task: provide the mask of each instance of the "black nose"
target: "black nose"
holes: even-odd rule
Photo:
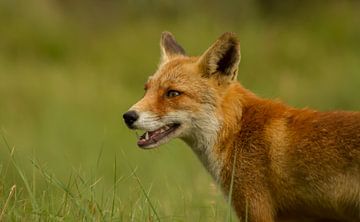
[[[128,127],[131,127],[134,122],[139,118],[138,114],[134,111],[129,111],[124,114],[123,115],[124,120]]]

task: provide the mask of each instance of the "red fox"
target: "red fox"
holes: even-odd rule
[[[145,85],[145,95],[122,116],[129,128],[147,131],[138,140],[137,145],[144,149],[154,148],[174,138],[179,138],[189,145],[212,176],[221,187],[225,195],[229,197],[240,221],[259,222],[290,221],[360,221],[360,112],[337,111],[333,112],[321,112],[308,109],[295,109],[280,102],[260,98],[242,86],[237,80],[238,67],[240,60],[240,47],[239,42],[233,33],[225,33],[208,49],[200,57],[188,57],[170,32],[163,32],[160,43],[162,54],[158,70],[150,77]]]

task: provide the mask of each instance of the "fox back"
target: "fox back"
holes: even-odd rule
[[[199,158],[208,171],[221,187],[227,198],[231,192],[232,203],[240,220],[271,222],[278,221],[360,221],[360,112],[320,112],[308,109],[295,109],[279,102],[260,98],[245,88],[237,81],[238,67],[240,60],[240,44],[233,33],[225,33],[199,57],[186,56],[184,49],[177,43],[171,33],[163,32],[160,43],[162,54],[158,70],[149,78],[145,85],[146,92],[143,98],[130,108],[124,115],[124,119],[129,128],[146,131],[138,140],[137,145],[144,149],[154,148],[174,138],[180,138],[188,144]]]

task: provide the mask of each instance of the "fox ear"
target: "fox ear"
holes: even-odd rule
[[[203,73],[203,76],[208,78],[212,76],[216,76],[220,80],[231,81],[236,79],[241,56],[240,55],[240,45],[234,33],[227,32],[220,36],[218,40],[200,57],[199,62],[199,66]]]
[[[162,57],[161,55],[161,63],[163,63],[167,61],[173,57],[181,55],[185,55],[185,51],[176,41],[174,37],[170,32],[164,31],[161,35],[160,45]]]

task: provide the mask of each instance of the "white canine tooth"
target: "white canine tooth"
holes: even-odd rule
[[[145,139],[148,140],[149,138],[149,133],[147,131],[145,134]]]

